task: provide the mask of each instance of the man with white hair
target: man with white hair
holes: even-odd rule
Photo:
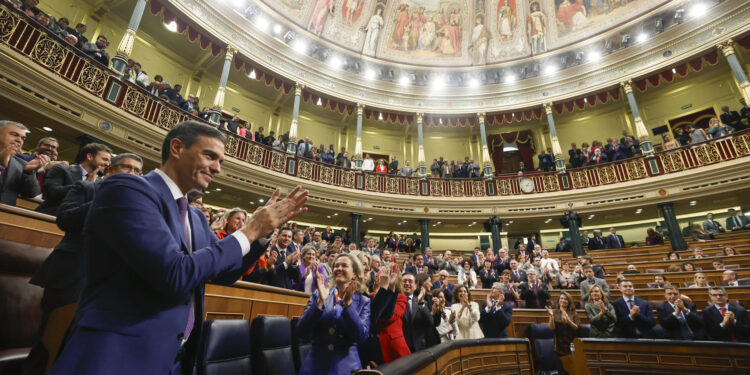
[[[492,286],[490,292],[487,296],[486,301],[481,304],[480,311],[480,316],[479,323],[481,324],[483,333],[485,338],[507,338],[507,328],[512,319],[512,305],[504,303],[504,287],[500,282],[495,282]]]
[[[21,153],[28,129],[21,123],[10,121],[0,121],[0,203],[15,206],[19,195],[25,198],[31,198],[40,194],[40,188],[34,171],[45,167],[50,161],[49,155],[38,155],[28,163],[16,155]]]

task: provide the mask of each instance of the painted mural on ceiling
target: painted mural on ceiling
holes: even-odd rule
[[[587,41],[597,34],[627,22],[670,0],[260,0],[284,17],[318,37],[357,53],[376,58],[417,65],[446,66],[484,65],[539,54],[574,43]]]

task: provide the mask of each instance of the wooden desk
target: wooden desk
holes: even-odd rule
[[[55,222],[55,217],[16,207],[0,204],[0,238],[7,240],[41,247],[54,248],[60,241],[64,234],[57,226]]]
[[[231,286],[227,286],[215,284],[206,284],[205,299],[205,319],[242,319],[250,321],[259,315],[285,316],[290,318],[302,316],[310,295],[305,293],[253,283],[239,281]]]

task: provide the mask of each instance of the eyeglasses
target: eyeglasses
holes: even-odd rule
[[[722,297],[726,295],[727,294],[709,294],[710,297]]]
[[[121,164],[115,167],[115,168],[120,170],[126,173],[131,173],[131,172],[137,175],[142,175],[142,170],[139,168],[126,164]]]

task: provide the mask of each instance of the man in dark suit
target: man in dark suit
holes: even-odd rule
[[[660,326],[666,330],[666,339],[683,340],[699,340],[703,337],[702,330],[703,320],[697,312],[694,304],[681,299],[679,291],[675,286],[671,285],[664,286],[666,301],[657,306],[657,315]]]
[[[292,237],[293,231],[289,228],[282,228],[277,235],[276,244],[271,250],[272,253],[276,253],[275,261],[267,263],[268,274],[264,279],[264,284],[287,289],[293,289],[293,284],[300,279],[299,260],[299,252],[292,241]]]
[[[591,250],[596,250],[605,249],[606,245],[605,241],[600,230],[594,230],[594,237],[591,238],[588,243],[588,249]]]
[[[582,153],[581,149],[577,148],[577,147],[576,143],[571,143],[571,148],[568,152],[569,156],[569,161],[572,169],[573,168],[577,168],[582,166],[581,163],[581,157]]]
[[[481,249],[480,247],[476,247],[474,248],[474,252],[470,257],[470,259],[474,267],[480,267],[482,266],[478,264],[479,260],[480,262],[479,253],[481,253]]]
[[[83,249],[84,241],[82,233],[86,216],[93,200],[94,195],[100,184],[96,182],[78,181],[73,185],[58,209],[56,220],[58,227],[65,232],[65,236],[33,276],[30,283],[44,288],[41,305],[43,314],[39,333],[46,338],[46,342],[54,341],[61,347],[67,329],[54,330],[54,327],[69,327],[71,318],[83,287],[84,275]],[[135,154],[123,153],[114,158],[108,170],[108,176],[120,173],[141,174],[142,159]],[[27,374],[44,374],[50,354],[40,340],[34,346],[25,364]],[[44,331],[48,325],[53,328],[48,332]]]
[[[407,299],[406,308],[402,319],[403,323],[403,331],[404,337],[409,348],[412,353],[424,349],[428,346],[427,341],[428,332],[433,326],[433,318],[431,314],[431,308],[425,299],[424,289],[417,285],[413,274],[405,273],[402,280],[403,286],[403,292]]]
[[[616,336],[622,338],[653,338],[652,330],[655,324],[655,320],[651,306],[649,302],[640,298],[634,296],[634,288],[632,282],[623,278],[619,283],[619,289],[622,293],[622,297],[612,302],[617,317],[616,326]]]
[[[728,296],[725,288],[715,286],[709,288],[709,296],[711,300],[711,304],[704,309],[702,314],[707,335],[709,340],[720,341],[729,341],[750,342],[750,320],[746,311],[743,306],[728,303]]]
[[[609,160],[606,155],[601,153],[601,148],[596,148],[594,152],[591,156],[589,161],[588,161],[587,165],[592,166],[594,166],[602,164],[609,162]]]
[[[512,305],[504,303],[504,294],[502,291],[503,286],[499,283],[494,283],[486,299],[482,304],[480,308],[480,316],[479,323],[485,338],[507,338],[507,328],[512,319]]]
[[[735,129],[739,127],[742,128],[741,119],[740,114],[736,111],[730,111],[728,106],[721,106],[722,113],[720,116],[721,124],[728,125]]]
[[[526,282],[527,280],[527,273],[523,270],[519,269],[517,260],[511,259],[509,263],[510,270],[511,274],[510,278],[511,282],[517,283]]]
[[[527,249],[526,245],[525,244],[521,244],[518,246],[518,250],[515,256],[515,259],[519,259],[521,255],[525,256],[527,259],[530,258],[531,254]]]
[[[424,258],[422,254],[417,253],[412,256],[412,260],[413,264],[406,267],[405,272],[406,273],[410,273],[416,276],[417,274],[422,273],[423,273],[424,265]]]
[[[183,104],[184,100],[180,93],[182,86],[179,84],[177,84],[172,87],[165,90],[164,93],[172,104],[179,107]]]
[[[89,143],[81,148],[77,158],[79,165],[57,165],[47,171],[42,188],[45,201],[37,207],[36,211],[42,213],[50,215],[55,215],[60,204],[68,192],[76,182],[83,181],[93,182],[100,178],[99,174],[105,172],[110,163],[111,155],[111,150],[105,145],[97,143]]]
[[[446,302],[446,306],[450,306],[452,304],[453,296],[455,285],[449,282],[448,279],[449,274],[447,270],[442,270],[438,272],[439,279],[432,284],[432,289],[440,289],[443,291]]]
[[[611,249],[615,249],[624,248],[625,244],[624,240],[622,236],[617,234],[616,232],[616,228],[612,227],[611,226],[610,231],[611,235],[607,236],[606,241],[607,247]]]
[[[527,272],[528,282],[521,283],[519,287],[520,297],[526,301],[525,308],[538,309],[542,309],[546,307],[546,303],[550,296],[546,285],[543,284],[539,279],[536,269],[531,268]]]
[[[388,167],[388,173],[393,175],[398,174],[399,170],[398,166],[399,164],[396,155],[392,155],[392,159]]]
[[[32,198],[39,194],[39,184],[36,178],[34,171],[45,166],[49,162],[49,158],[43,155],[39,155],[28,163],[24,160],[13,156],[21,152],[28,130],[23,124],[17,122],[7,121],[0,121],[0,203],[15,206],[19,195],[25,198]]]
[[[534,247],[540,243],[537,242],[537,238],[535,234],[532,234],[529,238],[526,244],[526,248],[529,249],[530,249],[533,251]]]
[[[734,208],[728,210],[729,215],[726,220],[726,229],[732,231],[742,230],[746,229],[750,229],[750,220],[744,215],[738,215]]]
[[[724,283],[720,286],[741,286],[747,285],[749,284],[745,281],[738,281],[737,278],[737,274],[735,271],[731,270],[725,270],[722,275]]]
[[[497,275],[501,275],[503,271],[510,268],[510,264],[511,258],[508,254],[508,248],[503,247],[498,250],[498,253],[493,262],[492,268],[493,267]]]
[[[205,189],[220,171],[224,155],[225,139],[216,128],[196,122],[183,122],[170,130],[163,143],[161,167],[144,177],[119,174],[106,179],[97,192],[84,225],[86,274],[84,290],[80,298],[70,338],[49,374],[192,374],[204,316],[203,303],[204,285],[208,280],[225,284],[234,283],[266,249],[265,237],[274,229],[303,212],[308,193],[296,188],[284,200],[279,200],[280,192],[276,191],[264,206],[255,211],[243,228],[220,241],[211,231],[201,211],[188,205],[186,195],[192,189]]]

